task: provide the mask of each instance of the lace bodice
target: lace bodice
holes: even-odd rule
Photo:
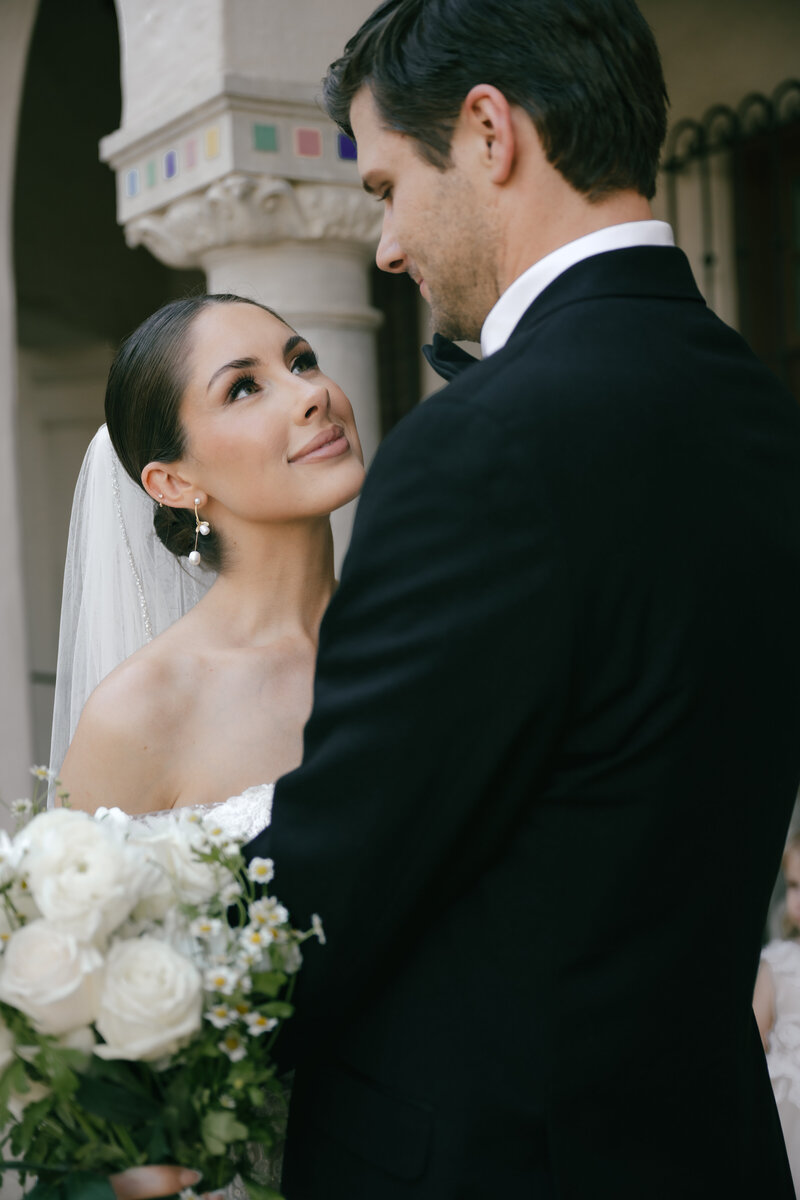
[[[249,840],[254,837],[270,823],[274,788],[273,783],[251,786],[240,794],[208,806],[198,806],[197,810],[207,813],[215,819],[229,836]]]
[[[157,821],[166,816],[172,817],[184,812],[195,812],[211,816],[217,821],[224,832],[232,838],[250,840],[270,824],[275,783],[253,785],[238,795],[207,805],[183,806],[179,808],[159,810],[138,815],[132,819],[146,822]]]

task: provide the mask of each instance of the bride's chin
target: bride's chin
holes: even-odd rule
[[[362,489],[366,473],[365,469],[359,461],[354,459],[352,471],[348,471],[348,479],[341,479],[341,485],[337,490],[330,511],[334,511],[358,497]]]

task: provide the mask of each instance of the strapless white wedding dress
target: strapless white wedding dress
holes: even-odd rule
[[[198,806],[194,811],[212,813],[227,835],[235,839],[249,840],[254,837],[270,823],[274,790],[274,783],[251,786],[240,794],[210,805]]]

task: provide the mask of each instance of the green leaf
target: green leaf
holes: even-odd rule
[[[265,1015],[269,1017],[276,1017],[280,1019],[286,1019],[292,1016],[294,1012],[294,1007],[289,1003],[282,1001],[273,1001],[263,1006],[260,1006],[260,1010]]]
[[[26,1193],[25,1200],[65,1200],[65,1191],[62,1185],[62,1181],[55,1182],[39,1178],[31,1191]]]
[[[170,1160],[170,1148],[163,1127],[159,1124],[154,1125],[150,1139],[146,1147],[146,1161],[150,1163],[158,1163]]]
[[[203,1143],[208,1154],[212,1156],[221,1156],[225,1154],[227,1148],[225,1143],[215,1138],[210,1134],[203,1131]]]
[[[252,978],[252,985],[254,992],[268,996],[273,997],[277,996],[289,980],[285,973],[278,971],[256,973]]]
[[[115,1200],[115,1194],[107,1176],[86,1172],[71,1172],[66,1178],[63,1187],[64,1200]]]
[[[27,1068],[25,1063],[15,1059],[8,1066],[0,1077],[0,1107],[5,1108],[12,1093],[27,1090]]]
[[[269,1186],[249,1178],[245,1178],[243,1181],[249,1196],[251,1200],[284,1200],[283,1195]]]
[[[201,1125],[201,1131],[203,1140],[211,1154],[223,1154],[229,1143],[244,1140],[248,1134],[248,1128],[237,1120],[235,1113],[230,1110],[213,1110],[204,1116]]]
[[[130,1093],[124,1086],[101,1079],[86,1076],[80,1080],[75,1099],[85,1111],[103,1118],[113,1123],[134,1124],[148,1121],[153,1116],[154,1098]]]

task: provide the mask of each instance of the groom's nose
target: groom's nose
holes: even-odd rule
[[[384,216],[381,236],[376,253],[376,263],[381,270],[391,273],[403,273],[406,269],[406,259],[396,240],[390,224]]]

